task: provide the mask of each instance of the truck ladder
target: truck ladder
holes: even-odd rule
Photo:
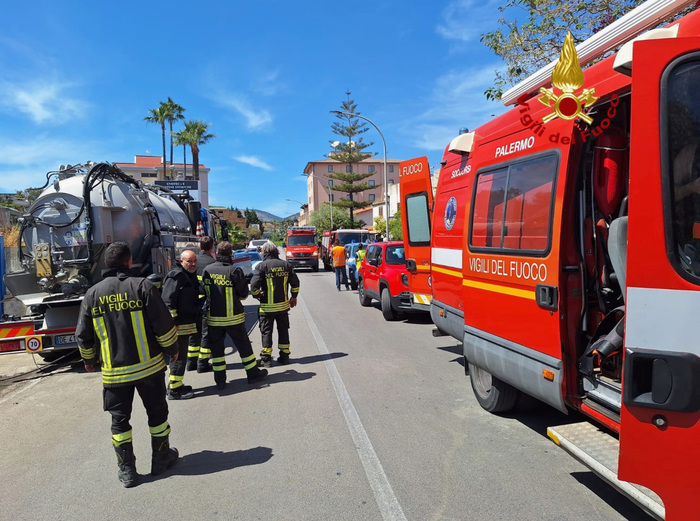
[[[614,488],[656,519],[663,521],[665,514],[665,509],[661,500],[654,492],[644,487],[629,482],[618,480],[618,469],[619,440],[588,422],[581,422],[547,428],[547,434],[554,442],[590,469]]]

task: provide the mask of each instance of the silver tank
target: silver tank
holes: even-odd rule
[[[28,304],[44,302],[46,298],[75,297],[100,280],[104,269],[103,253],[107,245],[116,241],[125,241],[132,251],[134,273],[145,275],[152,273],[165,274],[172,264],[177,241],[189,242],[193,234],[192,225],[187,215],[175,201],[159,194],[134,180],[110,164],[100,164],[92,167],[88,173],[63,174],[45,189],[24,215],[22,261],[25,273],[14,281],[5,279],[13,294]],[[86,191],[86,182],[91,185]]]

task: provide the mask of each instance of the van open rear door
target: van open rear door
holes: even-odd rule
[[[638,483],[655,491],[664,502],[667,521],[697,519],[700,506],[700,367],[700,271],[699,267],[700,219],[691,202],[690,210],[684,210],[683,187],[697,181],[700,146],[700,95],[697,86],[700,81],[700,37],[682,37],[635,42],[633,47],[629,206],[629,217],[625,221],[627,232],[626,313],[625,355],[623,379],[623,405],[621,413],[619,467],[619,479]],[[689,145],[695,149],[686,155],[687,170],[683,172],[681,158]]]
[[[431,242],[431,232],[433,201],[433,195],[429,164],[426,156],[400,162],[400,177],[401,209],[404,244],[409,280],[409,289],[413,295],[413,306],[418,309],[429,310],[431,297],[430,276]]]

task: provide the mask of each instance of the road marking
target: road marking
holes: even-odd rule
[[[317,345],[318,351],[323,355],[324,363],[354,442],[358,451],[359,456],[384,521],[406,521],[403,511],[394,493],[377,455],[371,443],[339,373],[331,357],[327,347],[316,325],[301,294],[299,300],[308,324]]]

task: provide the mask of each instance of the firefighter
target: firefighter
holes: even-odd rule
[[[346,255],[345,248],[341,245],[339,240],[337,238],[331,252],[336,279],[336,286],[338,291],[342,290],[340,289],[342,277],[342,282],[345,286],[346,290],[350,290],[346,270]]]
[[[196,275],[197,263],[197,258],[194,252],[190,250],[186,250],[181,253],[179,265],[168,273],[163,284],[162,297],[177,325],[178,339],[178,358],[170,362],[169,389],[168,398],[174,400],[188,399],[194,396],[191,386],[183,384],[189,341],[191,335],[197,334],[198,325],[201,321],[201,306],[199,302],[199,293],[200,285]]]
[[[203,337],[203,348],[210,349],[212,354],[212,368],[217,389],[223,389],[226,384],[226,364],[224,354],[224,344],[226,333],[230,335],[236,346],[247,374],[248,383],[254,383],[266,377],[268,373],[266,369],[259,369],[245,326],[245,313],[241,300],[248,296],[248,283],[242,270],[232,264],[232,246],[227,240],[218,244],[217,253],[217,261],[204,268],[202,275],[202,280],[206,295],[206,313],[207,333]]]
[[[206,318],[203,314],[201,322],[198,323],[197,333],[190,336],[187,358],[187,370],[190,371],[196,370],[200,373],[211,371],[211,366],[209,362],[211,355],[210,349],[201,349],[202,341],[202,335],[206,333]],[[214,247],[214,239],[209,236],[205,236],[200,239],[200,252],[197,256],[197,267],[196,272],[198,280],[201,286],[203,268],[216,261],[213,251]],[[202,288],[199,297],[203,305],[205,297]]]
[[[259,317],[259,323],[262,339],[262,347],[260,365],[264,367],[272,367],[272,336],[275,321],[277,324],[279,356],[277,360],[280,364],[287,365],[290,361],[289,316],[289,309],[295,307],[299,290],[299,280],[292,266],[284,260],[279,259],[279,250],[274,243],[269,242],[262,246],[263,261],[257,265],[251,281],[251,292],[254,298],[260,300]],[[291,287],[291,298],[288,299]]]
[[[118,478],[126,488],[138,484],[132,441],[132,429],[130,422],[134,394],[137,390],[146,410],[152,445],[151,475],[159,475],[174,464],[179,456],[177,450],[169,446],[170,431],[164,374],[166,367],[164,353],[177,360],[177,329],[171,316],[158,291],[149,280],[129,275],[132,262],[129,246],[123,242],[114,242],[107,247],[104,259],[108,269],[103,280],[87,291],[81,306],[76,332],[80,353],[88,372],[94,371],[96,364],[101,363],[103,386],[103,407],[112,417],[112,441],[118,460]]]

